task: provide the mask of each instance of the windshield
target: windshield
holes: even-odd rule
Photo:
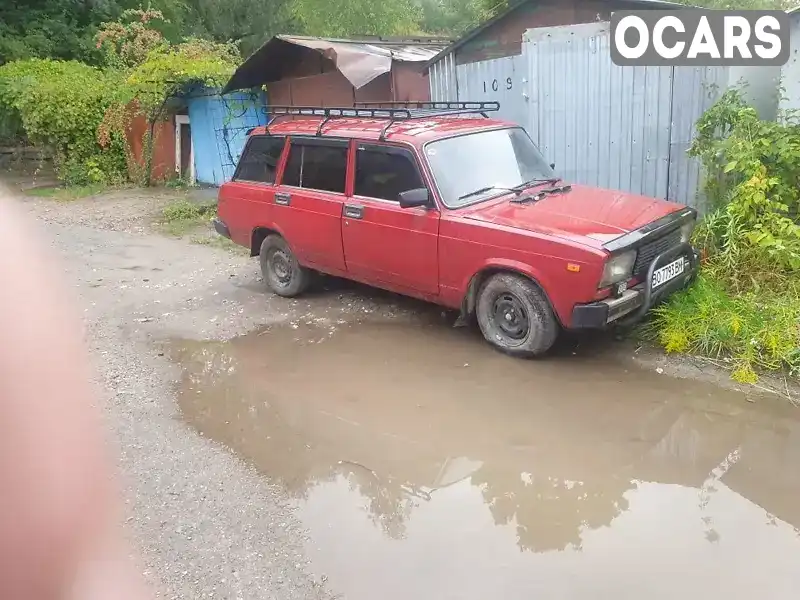
[[[481,201],[532,180],[554,178],[553,171],[523,128],[512,128],[480,132],[431,142],[425,147],[425,153],[444,203],[449,208],[456,208]]]

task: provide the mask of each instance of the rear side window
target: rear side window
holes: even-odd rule
[[[388,200],[397,202],[399,193],[413,189],[426,187],[422,180],[413,155],[408,151],[394,147],[382,146],[360,145],[356,154],[355,195]]]
[[[282,184],[286,185],[332,192],[344,193],[345,187],[347,156],[347,147],[345,143],[325,143],[303,140],[291,142],[289,157],[284,171]]]
[[[249,141],[240,159],[234,180],[274,183],[278,164],[285,141],[284,137],[254,136]]]

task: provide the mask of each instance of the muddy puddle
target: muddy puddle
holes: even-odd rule
[[[311,322],[266,330],[224,343],[172,342],[168,353],[185,369],[178,395],[184,418],[205,435],[226,444],[272,480],[281,482],[298,504],[298,514],[310,532],[307,552],[318,575],[326,576],[332,589],[353,600],[532,598],[539,593],[545,598],[795,598],[800,582],[800,412],[776,402],[749,403],[735,392],[643,371],[609,356],[562,356],[542,361],[517,361],[494,352],[472,333],[436,324],[381,323],[337,324]]]

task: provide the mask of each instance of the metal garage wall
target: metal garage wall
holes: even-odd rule
[[[456,67],[459,97],[461,101],[498,101],[500,105],[499,117],[520,123],[525,122],[527,107],[524,101],[524,91],[527,83],[525,79],[527,73],[524,56],[511,56],[460,65]]]
[[[522,55],[456,66],[454,54],[450,54],[431,67],[430,76],[432,100],[500,100],[502,116],[525,126],[561,176],[570,181],[669,199],[698,207],[699,164],[685,155],[694,135],[694,124],[727,85],[727,72],[724,68],[618,67],[611,62],[608,22],[530,29],[524,35]]]
[[[695,124],[698,119],[718,98],[728,85],[728,69],[721,67],[675,67],[673,76],[672,117],[670,136],[670,158],[668,198],[693,206],[702,211],[704,207],[704,199],[697,193],[701,183],[701,167],[699,161],[689,157],[687,153],[695,134]]]
[[[789,60],[781,69],[781,83],[785,89],[780,101],[779,108],[783,111],[795,111],[800,110],[800,55],[797,51],[800,46],[800,10],[797,9],[790,11],[790,47],[792,50]]]
[[[611,62],[607,22],[587,25],[528,30],[524,45],[524,53],[528,60],[531,86],[530,96],[529,127],[532,135],[548,159],[556,163],[556,171],[569,181],[640,193],[663,198],[667,196],[669,161],[670,111],[672,69],[667,67],[617,67]]]
[[[429,73],[431,94],[431,99],[435,101],[498,101],[501,107],[497,117],[520,123],[525,123],[527,107],[524,97],[527,84],[526,79],[527,71],[524,57],[519,55],[464,64],[455,66],[454,54],[450,54],[432,66]]]
[[[431,101],[455,101],[459,100],[459,93],[456,74],[455,53],[449,53],[430,67],[429,72],[429,80]]]

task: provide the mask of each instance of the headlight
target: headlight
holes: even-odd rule
[[[636,258],[637,252],[634,250],[613,256],[606,262],[602,278],[598,287],[603,288],[630,279]]]
[[[681,238],[681,243],[689,242],[693,231],[696,224],[695,220],[691,220],[680,227]]]

